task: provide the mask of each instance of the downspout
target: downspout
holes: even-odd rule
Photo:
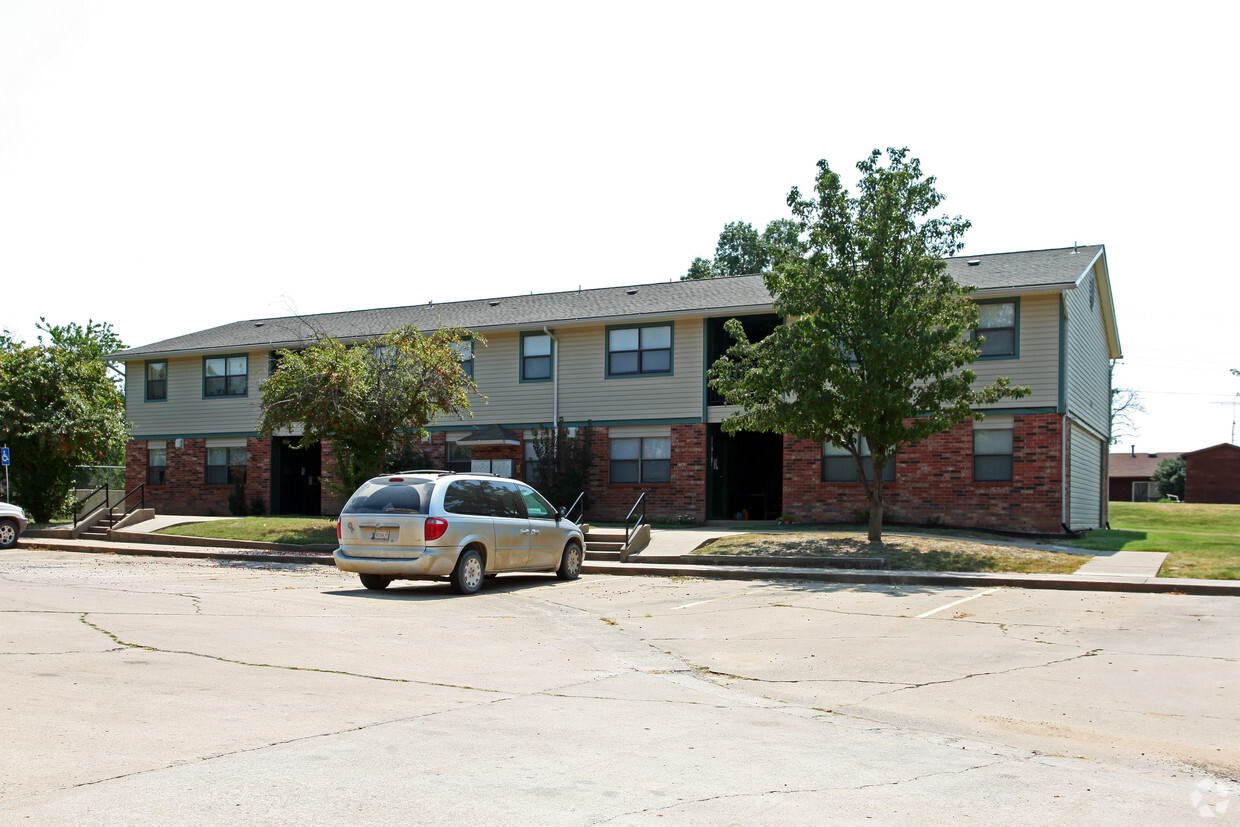
[[[558,427],[559,420],[558,411],[558,379],[559,375],[558,364],[558,340],[554,334],[544,325],[542,328],[543,332],[550,337],[553,343],[553,359],[552,363],[553,383],[553,408],[552,427],[554,433]]]

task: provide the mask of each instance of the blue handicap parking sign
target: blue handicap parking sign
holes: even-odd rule
[[[10,455],[9,448],[6,446],[0,449],[0,465],[7,466],[10,464]]]

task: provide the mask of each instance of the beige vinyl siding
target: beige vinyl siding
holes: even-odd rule
[[[702,319],[678,319],[667,322],[673,326],[672,375],[648,375],[606,379],[606,325],[563,326],[552,331],[559,341],[553,369],[559,377],[559,415],[569,422],[592,420],[596,422],[681,418],[701,418],[703,402],[702,351],[703,342]],[[486,346],[475,346],[475,380],[481,393],[489,397],[486,404],[474,399],[472,426],[495,423],[548,423],[552,420],[554,382],[520,382],[520,330],[488,332]],[[458,420],[446,418],[436,424],[449,426]],[[662,320],[642,318],[641,324],[658,323]]]
[[[172,436],[254,433],[261,412],[259,384],[267,377],[269,354],[264,350],[248,352],[248,394],[244,397],[203,398],[203,356],[168,357],[167,400],[145,402],[145,361],[135,360],[126,364],[126,414],[132,424],[131,438],[144,438],[155,435]]]
[[[979,385],[989,385],[999,377],[1008,377],[1013,385],[1030,387],[1031,394],[1019,399],[1007,399],[995,404],[994,408],[1038,408],[1058,406],[1059,362],[1059,293],[1023,295],[1019,298],[1018,359],[980,359],[972,364]]]
[[[1110,436],[1110,363],[1102,312],[1102,301],[1097,292],[1097,278],[1088,276],[1078,289],[1066,291],[1067,329],[1066,401],[1068,413],[1093,429],[1096,433]],[[1089,303],[1092,289],[1094,301],[1092,309]]]
[[[1104,485],[1102,477],[1102,462],[1103,442],[1074,421],[1070,431],[1069,498],[1069,514],[1068,525],[1071,530],[1091,529],[1100,527]]]

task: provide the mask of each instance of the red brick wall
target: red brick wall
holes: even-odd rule
[[[1240,447],[1224,444],[1198,452],[1186,457],[1185,501],[1195,503],[1240,503]]]
[[[144,504],[162,514],[229,516],[228,496],[232,489],[231,485],[206,485],[206,439],[184,438],[179,449],[174,438],[165,441],[167,465],[165,485],[146,485],[144,489]],[[250,436],[247,440],[246,497],[247,509],[255,496],[262,499],[265,511],[270,509],[271,440]],[[137,439],[128,441],[126,453],[126,486],[129,491],[147,481],[148,440]]]
[[[1062,533],[1062,419],[1056,414],[1014,416],[1013,478],[1011,482],[972,482],[972,420],[905,450],[896,459],[896,480],[885,485],[885,521],[985,528],[1034,533]],[[869,505],[861,483],[821,482],[821,443],[785,436],[784,459],[783,510],[803,522],[865,521]]]
[[[334,493],[332,485],[338,478],[335,469],[335,458],[331,440],[320,440],[320,514],[330,516],[335,516],[339,514],[346,500]]]
[[[671,426],[671,483],[613,484],[609,482],[609,429],[605,426],[594,426],[593,450],[595,458],[589,491],[592,502],[586,518],[596,521],[615,521],[624,519],[642,492],[646,492],[644,507],[648,520],[673,522],[682,517],[699,522],[706,519],[706,424],[682,424]]]

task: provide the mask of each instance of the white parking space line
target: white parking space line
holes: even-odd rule
[[[747,593],[737,593],[695,602],[674,607],[669,610],[673,611],[692,607],[719,600],[729,599],[740,596]]]
[[[997,591],[999,587],[995,587],[970,596],[952,602],[932,610],[928,611],[916,616],[916,619],[924,618],[953,607]]]

